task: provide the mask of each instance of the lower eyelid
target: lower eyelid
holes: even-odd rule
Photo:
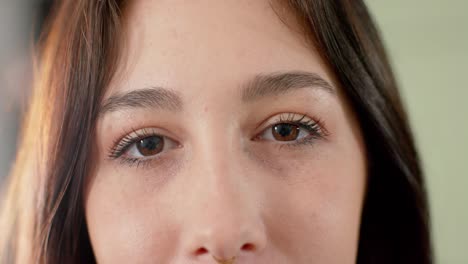
[[[130,167],[135,167],[133,166],[140,167],[146,167],[151,165],[158,161],[160,159],[157,155],[150,158],[143,159],[139,158],[130,158],[122,157],[120,158],[120,162],[122,165],[126,165]]]

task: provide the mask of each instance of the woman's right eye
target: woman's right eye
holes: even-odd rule
[[[177,147],[177,143],[167,137],[154,135],[155,136],[150,136],[145,138],[137,139],[135,142],[128,146],[126,151],[123,155],[129,158],[147,158],[158,155],[170,149]]]
[[[163,137],[157,136],[152,136],[150,137],[144,138],[137,141],[137,142],[133,143],[132,147],[128,150],[128,154],[132,156],[136,156],[143,157],[153,156],[160,153],[164,148],[165,142]]]
[[[143,130],[134,131],[128,135],[116,142],[110,152],[109,157],[113,159],[121,158],[124,161],[132,161],[132,162],[145,160],[149,160],[167,151],[177,147],[179,144],[168,137],[156,134],[152,129],[141,129]]]

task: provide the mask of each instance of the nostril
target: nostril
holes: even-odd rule
[[[196,249],[195,255],[197,256],[202,255],[208,253],[208,250],[203,247],[201,249],[200,247],[197,251]]]
[[[251,244],[252,243],[247,243],[243,245],[241,249],[247,251],[254,251],[255,249],[255,245]]]

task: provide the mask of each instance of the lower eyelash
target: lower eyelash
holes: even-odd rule
[[[145,160],[143,160],[135,158],[131,158],[121,157],[120,162],[122,164],[129,165],[131,167],[135,166],[138,167],[143,163],[141,162],[145,162]]]
[[[157,162],[158,158],[159,157],[155,156],[153,157],[148,159],[130,158],[124,157],[120,157],[119,161],[121,164],[126,165],[130,167],[136,167],[137,169],[141,167],[142,168],[144,169],[149,167],[150,166],[155,162]]]

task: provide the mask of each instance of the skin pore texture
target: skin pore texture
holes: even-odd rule
[[[212,258],[227,259],[236,256],[236,263],[355,263],[367,170],[365,147],[358,124],[337,83],[317,51],[307,42],[292,14],[286,15],[282,21],[269,1],[208,1],[178,1],[149,0],[135,2],[126,15],[124,23],[127,43],[122,66],[106,93],[96,131],[94,167],[87,184],[85,207],[87,227],[97,263],[218,263]]]

